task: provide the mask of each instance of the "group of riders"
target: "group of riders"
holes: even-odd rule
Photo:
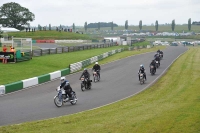
[[[73,93],[73,91],[70,85],[68,79],[67,81],[65,77],[62,77],[60,78],[61,82],[60,88],[63,88],[65,90],[66,94],[67,95],[68,95],[70,100],[73,100],[71,93],[72,91]],[[88,68],[84,68],[84,69],[79,79],[80,81],[82,76],[83,77],[86,79],[88,87],[89,86],[91,86],[90,74],[87,69]],[[92,71],[97,73],[99,77],[99,81],[100,79],[100,72],[101,68],[99,64],[97,63],[99,62],[95,62],[95,64],[92,69]]]
[[[60,88],[62,88],[67,92],[65,93],[69,96],[70,100],[73,100],[71,93],[73,91],[70,85],[68,79],[67,81],[65,77],[62,77],[60,78],[61,82]],[[151,62],[149,67],[152,66],[153,66],[155,73],[156,71],[156,60],[158,63],[160,67],[160,61],[163,57],[163,52],[160,50],[159,50],[155,53],[154,58]],[[90,74],[87,69],[88,68],[84,68],[84,69],[79,79],[80,81],[81,77],[85,76],[84,77],[87,81],[87,85],[90,86],[91,86]],[[99,77],[100,80],[100,72],[101,68],[99,64],[97,63],[99,62],[95,62],[95,64],[92,69],[92,71],[97,73]],[[142,65],[141,63],[140,68],[138,72],[139,81],[140,81],[140,77],[139,75],[142,74],[143,74],[145,80],[147,80],[146,74],[145,70],[144,65]]]
[[[158,62],[159,67],[160,65],[160,61],[163,57],[163,51],[159,50],[155,53],[154,58],[151,62],[149,66],[150,68],[150,74],[151,72],[151,66],[153,66],[154,72],[155,74],[156,70],[157,66],[156,67],[156,62]],[[138,72],[139,81],[140,81],[140,76],[139,75],[142,74],[143,74],[145,80],[147,80],[145,69],[143,63],[142,65],[141,63],[140,68]]]

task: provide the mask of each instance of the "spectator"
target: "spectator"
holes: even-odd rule
[[[3,47],[3,52],[6,52],[7,50],[7,48],[5,44]]]

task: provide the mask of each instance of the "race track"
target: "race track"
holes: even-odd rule
[[[80,72],[70,75],[66,76],[77,95],[78,101],[76,105],[72,105],[69,103],[60,108],[56,107],[53,101],[54,96],[58,93],[55,90],[61,81],[57,80],[34,87],[21,91],[10,94],[4,96],[0,96],[0,126],[20,123],[35,120],[39,120],[71,114],[95,108],[117,101],[139,92],[142,90],[155,80],[179,55],[187,50],[187,48],[179,46],[177,47],[170,46],[163,50],[164,54],[164,58],[161,61],[161,65],[154,76],[151,76],[149,72],[149,64],[153,58],[154,52],[133,56],[120,60],[106,64],[101,66],[101,81],[96,83],[92,83],[92,89],[82,92],[80,88],[80,82],[79,78],[81,74]],[[140,85],[137,74],[140,64],[144,64],[147,72],[147,79],[146,84]]]

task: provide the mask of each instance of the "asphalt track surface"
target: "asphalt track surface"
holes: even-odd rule
[[[55,90],[60,83],[59,79],[47,83],[16,92],[6,95],[0,97],[0,126],[21,123],[36,120],[41,120],[66,115],[72,114],[100,107],[117,101],[138,93],[145,89],[163,73],[178,56],[187,50],[187,47],[177,46],[170,46],[163,50],[164,54],[164,58],[161,61],[161,65],[154,76],[151,76],[149,70],[149,63],[153,58],[154,52],[133,56],[120,60],[109,63],[101,66],[101,81],[96,83],[92,83],[92,89],[82,92],[80,88],[80,82],[79,78],[81,74],[80,72],[66,76],[77,95],[78,101],[76,105],[72,105],[69,103],[67,103],[63,106],[59,108],[54,105],[53,98],[57,93]],[[139,83],[137,74],[140,64],[144,64],[146,69],[147,77],[147,81],[142,85]]]

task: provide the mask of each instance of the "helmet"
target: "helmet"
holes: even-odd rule
[[[60,79],[62,84],[66,79],[65,77],[61,77]]]
[[[84,68],[84,72],[87,72],[87,68]]]
[[[98,62],[94,63],[97,64],[98,64]]]
[[[143,68],[144,67],[142,63],[140,66],[140,68]]]

